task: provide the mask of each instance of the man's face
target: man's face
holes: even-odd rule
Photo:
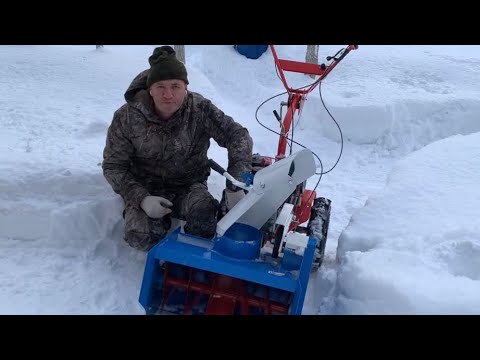
[[[175,79],[173,80],[164,80],[158,81],[151,85],[150,90],[150,94],[154,100],[156,109],[163,118],[168,118],[176,112],[181,106],[186,95],[186,91],[187,87],[184,81]]]

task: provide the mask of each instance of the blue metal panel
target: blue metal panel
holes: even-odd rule
[[[316,244],[314,238],[310,237],[303,256],[287,254],[287,262],[282,266],[282,258],[272,259],[269,254],[263,255],[258,252],[258,256],[252,259],[252,254],[257,253],[255,242],[260,243],[261,239],[244,224],[235,224],[234,230],[228,234],[210,240],[182,233],[179,227],[150,250],[147,257],[139,301],[145,309],[148,315],[156,312],[160,301],[158,291],[161,284],[163,275],[158,261],[162,261],[183,265],[196,269],[203,270],[236,278],[267,286],[273,290],[277,289],[289,292],[293,294],[292,302],[288,314],[301,314],[302,310]],[[250,241],[239,240],[238,236],[245,238],[246,234],[254,239]],[[242,241],[246,247],[241,246]],[[234,250],[239,252],[234,255]]]
[[[316,246],[316,241],[314,237],[310,237],[308,242],[307,247],[304,251],[303,259],[301,263],[297,285],[295,292],[289,312],[290,315],[301,315],[304,301],[309,279],[311,267],[313,262],[314,254]]]
[[[240,279],[254,282],[260,284],[270,286],[292,292],[295,291],[298,275],[298,271],[286,271],[277,266],[267,262],[252,260],[243,260],[225,256],[214,250],[214,242],[189,235],[184,234],[180,234],[180,229],[177,229],[152,249],[156,259],[170,262],[225,275]]]

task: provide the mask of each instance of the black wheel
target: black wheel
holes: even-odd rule
[[[327,239],[331,209],[331,200],[321,197],[315,199],[311,209],[311,214],[307,229],[307,234],[315,238],[316,240],[316,249],[312,266],[313,269],[318,269],[321,265],[323,261]]]

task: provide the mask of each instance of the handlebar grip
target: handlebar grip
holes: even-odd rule
[[[209,164],[210,168],[222,175],[227,172],[226,171],[223,167],[222,167],[216,162],[212,159],[209,159],[208,162],[208,166]]]
[[[339,58],[338,57],[338,62],[340,62],[350,51],[351,50],[347,47],[343,52]]]

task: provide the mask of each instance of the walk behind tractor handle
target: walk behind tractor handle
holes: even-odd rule
[[[358,49],[358,45],[349,45],[347,48],[339,50],[334,56],[327,56],[327,61],[336,60],[339,62],[340,61],[352,50],[354,50]],[[338,56],[340,53],[340,55],[337,59],[337,54]]]
[[[343,59],[350,51],[358,49],[358,45],[349,45],[345,48],[343,48],[337,52],[334,56],[329,56],[327,57],[327,61],[334,60],[328,66],[323,69],[325,70],[323,73],[320,77],[319,80],[323,80],[335,67],[339,62],[343,60]],[[339,55],[339,57],[336,56]],[[326,64],[321,64],[324,65]]]
[[[274,45],[269,45],[275,64],[279,76],[286,90],[291,94],[306,95],[312,91],[336,66],[350,51],[358,49],[358,45],[349,45],[345,48],[340,49],[334,56],[328,56],[327,61],[333,60],[329,65],[323,64],[318,64],[294,61],[285,59],[280,59],[277,55]],[[294,88],[289,86],[284,72],[293,72],[314,75],[318,76],[317,80],[308,86],[303,88]]]
[[[286,102],[287,110],[283,118],[274,110],[274,114],[281,127],[280,137],[278,144],[277,153],[275,160],[283,159],[286,155],[287,141],[294,116],[296,113],[300,114],[304,102],[307,95],[317,87],[320,83],[350,51],[358,49],[358,45],[349,45],[341,49],[333,56],[328,56],[327,60],[332,62],[328,66],[323,63],[319,64],[295,61],[278,58],[274,45],[269,45],[274,61],[277,72],[288,94],[288,102]],[[298,88],[290,87],[285,76],[285,72],[293,72],[314,75],[318,78],[312,83],[306,86]]]

